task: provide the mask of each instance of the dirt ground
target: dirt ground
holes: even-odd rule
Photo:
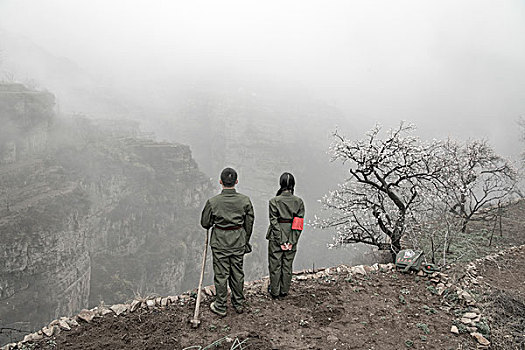
[[[141,310],[126,315],[106,317],[94,320],[91,324],[84,324],[68,332],[63,332],[53,339],[41,341],[34,349],[203,349],[217,341],[211,348],[228,349],[233,348],[233,342],[244,342],[238,349],[403,349],[456,349],[462,345],[465,349],[474,345],[469,336],[451,337],[450,328],[455,315],[443,308],[440,296],[432,294],[427,288],[427,279],[392,271],[350,277],[345,273],[330,275],[317,279],[295,280],[291,294],[283,300],[272,300],[263,291],[263,283],[254,285],[247,293],[249,307],[244,314],[236,314],[230,306],[228,316],[221,318],[215,315],[208,309],[210,300],[205,300],[202,310],[202,322],[199,330],[192,329],[188,321],[192,314],[194,301],[183,305],[172,305],[163,310]]]
[[[450,328],[468,308],[464,305],[454,304],[431,291],[429,278],[390,271],[351,276],[346,272],[328,274],[318,278],[306,279],[294,278],[290,295],[283,300],[272,300],[265,292],[264,281],[254,282],[247,290],[248,307],[244,314],[236,314],[230,306],[228,316],[221,318],[209,310],[210,298],[205,299],[201,307],[201,326],[193,330],[188,322],[193,314],[194,300],[153,310],[143,309],[117,316],[110,315],[93,320],[91,324],[84,323],[70,331],[63,331],[57,336],[30,345],[29,349],[211,349],[376,349],[384,350],[398,349],[476,349],[477,345],[469,334],[452,335]],[[479,302],[479,308],[490,328],[487,337],[491,342],[493,349],[525,349],[525,303],[525,247],[509,255],[476,263],[480,284],[472,285],[471,292]],[[503,236],[494,237],[488,252],[502,249],[506,246],[524,244],[525,202],[523,201],[505,211],[502,222]],[[487,237],[493,226],[491,222],[475,224],[474,230],[484,230],[483,240],[488,243]],[[453,273],[461,276],[463,265],[457,265]]]
[[[512,349],[521,350],[525,349],[525,245],[519,250],[495,259],[488,259],[477,265],[479,274],[483,276],[481,284],[473,288],[478,294],[482,311],[487,317],[491,333],[492,349]]]

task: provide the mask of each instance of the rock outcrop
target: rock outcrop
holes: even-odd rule
[[[31,155],[44,151],[47,139],[49,127],[54,114],[53,110],[55,102],[54,97],[51,93],[45,92],[33,91],[20,84],[10,84],[0,83],[0,115],[2,126],[0,129],[0,164],[13,163]]]
[[[199,171],[187,145],[157,142],[141,134],[135,123],[123,121],[95,121],[80,117],[62,119],[53,116],[54,99],[52,94],[28,90],[21,85],[0,85],[0,124],[8,126],[0,131],[0,326],[9,330],[0,332],[0,345],[19,336],[15,330],[26,332],[41,328],[43,324],[62,315],[70,315],[101,302],[114,303],[140,295],[180,292],[193,285],[197,277],[202,241],[202,231],[197,224],[203,201],[212,193],[209,179]]]

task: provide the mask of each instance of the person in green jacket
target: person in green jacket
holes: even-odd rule
[[[303,228],[303,223],[305,211],[304,204],[302,199],[294,195],[295,180],[292,174],[285,172],[280,177],[280,187],[276,196],[269,201],[269,217],[270,223],[266,237],[268,241],[268,258],[270,281],[268,291],[273,299],[285,297],[289,293],[293,269],[293,261],[296,254],[298,241]]]
[[[238,182],[236,170],[226,167],[221,173],[220,182],[223,188],[221,193],[209,199],[206,203],[201,216],[201,225],[206,229],[212,228],[210,243],[213,259],[214,283],[216,290],[216,296],[215,301],[211,303],[210,307],[213,312],[221,316],[226,316],[227,288],[228,283],[231,290],[231,302],[237,312],[242,313],[245,299],[243,290],[244,284],[243,257],[245,253],[251,252],[250,239],[252,233],[254,220],[254,211],[250,198],[235,191],[235,186]]]

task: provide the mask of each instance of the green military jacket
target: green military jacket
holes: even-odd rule
[[[266,239],[279,243],[279,244],[290,243],[295,247],[299,239],[301,232],[300,230],[292,230],[292,226],[291,222],[280,223],[278,219],[282,219],[290,221],[295,217],[299,217],[304,218],[305,210],[303,200],[289,192],[285,190],[282,194],[273,198],[269,202],[269,216],[270,224],[267,232]]]
[[[206,203],[201,216],[201,226],[208,229],[213,227],[211,237],[210,244],[211,248],[224,250],[231,249],[244,248],[249,242],[252,233],[254,221],[254,212],[252,204],[249,198],[245,195],[239,193],[234,189],[223,189],[221,193],[209,199]],[[231,230],[223,230],[217,227],[228,228],[240,226],[242,228]]]

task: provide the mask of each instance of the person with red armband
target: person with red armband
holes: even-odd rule
[[[266,237],[268,241],[268,261],[270,280],[268,291],[273,299],[282,298],[288,294],[291,282],[293,269],[293,261],[297,251],[297,244],[303,228],[305,209],[303,201],[301,198],[294,195],[295,179],[291,173],[286,172],[281,175],[279,182],[281,186],[275,197],[269,201],[269,217],[270,223]]]

